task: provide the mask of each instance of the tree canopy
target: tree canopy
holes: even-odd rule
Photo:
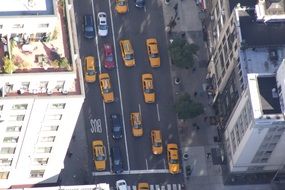
[[[192,101],[190,96],[188,93],[184,93],[186,94],[181,95],[178,99],[175,104],[175,109],[177,113],[178,117],[178,119],[185,119],[194,118],[198,116],[203,113],[204,113],[203,105],[201,103]]]
[[[170,55],[172,60],[172,63],[178,67],[185,68],[193,67],[194,63],[194,56],[197,52],[199,49],[199,47],[195,44],[189,44],[185,38],[177,37],[175,38],[174,38],[172,42],[169,46]]]

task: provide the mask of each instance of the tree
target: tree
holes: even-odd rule
[[[203,113],[204,113],[203,106],[201,103],[197,102],[193,102],[191,99],[190,95],[188,93],[184,93],[186,94],[181,95],[177,101],[176,101],[175,105],[175,109],[177,113],[178,117],[178,119],[185,119],[194,118],[198,116]]]
[[[12,74],[17,68],[14,63],[13,63],[11,59],[10,60],[7,56],[3,58],[3,62],[4,62],[3,68],[5,73]]]
[[[176,65],[177,67],[186,68],[193,67],[194,63],[194,57],[199,49],[199,47],[195,44],[189,44],[186,39],[179,37],[175,37],[169,47],[170,54],[172,61],[172,63]]]

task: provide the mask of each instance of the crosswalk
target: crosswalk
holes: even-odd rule
[[[151,190],[181,190],[181,184],[169,184],[163,185],[155,184],[151,184],[149,185],[150,189]],[[137,186],[135,185],[131,185],[133,186],[127,186],[128,188],[128,190],[137,190]]]

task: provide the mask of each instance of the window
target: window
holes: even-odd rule
[[[0,29],[3,29],[3,25],[0,25]]]
[[[25,115],[10,115],[10,121],[23,121],[25,117]]]
[[[47,23],[41,23],[43,24],[39,24],[38,27],[39,28],[48,28],[49,26],[49,24]]]
[[[11,166],[13,159],[11,158],[1,158],[0,161],[0,166]]]
[[[0,172],[0,179],[8,179],[9,175],[9,174],[8,170],[7,172]]]
[[[34,161],[35,164],[38,165],[47,165],[48,161],[48,158],[35,158]]]
[[[3,109],[3,105],[0,105],[0,111],[4,110]]]
[[[48,126],[43,126],[41,130],[42,131],[57,131],[59,127],[58,125],[46,125]]]
[[[62,116],[62,114],[56,114],[52,115],[46,115],[46,120],[61,120]]]
[[[22,127],[23,126],[9,126],[6,128],[6,132],[20,132]]]
[[[16,104],[12,106],[12,110],[26,110],[28,106],[28,104]]]
[[[27,91],[29,88],[30,82],[23,82],[21,83],[22,85],[21,89]]]
[[[34,152],[39,153],[50,153],[52,151],[52,147],[40,147],[36,148],[36,151]]]
[[[24,26],[24,24],[15,24],[11,27],[14,28],[23,28]]]
[[[51,107],[49,108],[54,109],[64,109],[66,104],[64,103],[56,103],[49,106]]]
[[[15,147],[2,147],[0,153],[3,154],[14,154],[16,149]]]
[[[31,170],[30,173],[30,177],[33,178],[42,178],[44,175],[45,170]]]
[[[267,162],[268,160],[268,158],[262,158],[261,161],[263,163]]]
[[[18,137],[6,137],[3,139],[3,143],[17,143],[18,141]]]
[[[55,136],[45,136],[40,138],[40,142],[54,142],[55,140]]]

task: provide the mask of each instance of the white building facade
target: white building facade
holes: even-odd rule
[[[5,188],[42,183],[56,183],[58,179],[60,171],[64,168],[64,159],[79,115],[85,96],[81,64],[76,48],[70,48],[71,60],[70,69],[66,70],[61,69],[57,69],[46,71],[41,68],[41,72],[37,72],[37,69],[24,72],[17,72],[10,74],[0,73],[0,189]],[[33,33],[41,33],[42,28],[38,26],[39,20],[48,22],[48,28],[51,27],[49,31],[53,30],[55,25],[59,18],[53,15],[57,15],[54,11],[52,16],[46,15],[52,19],[39,19],[37,15],[28,15],[30,20],[12,16],[8,19],[13,23],[24,23],[23,31],[18,31],[21,33],[26,33],[30,34],[30,26],[25,30],[26,24],[23,22],[33,23],[37,26],[33,28]],[[72,18],[74,21],[72,6],[66,1],[68,8],[66,8],[69,36],[70,47],[77,47],[76,36],[76,30],[71,23]],[[8,33],[11,28],[3,22],[3,17],[0,15],[0,27],[3,23],[0,33],[6,35],[10,36],[11,32],[16,33],[14,29]],[[53,0],[41,1],[34,0],[34,3],[41,3],[45,2],[53,4],[44,6],[56,10],[56,1]],[[17,1],[21,3],[25,1]]]

